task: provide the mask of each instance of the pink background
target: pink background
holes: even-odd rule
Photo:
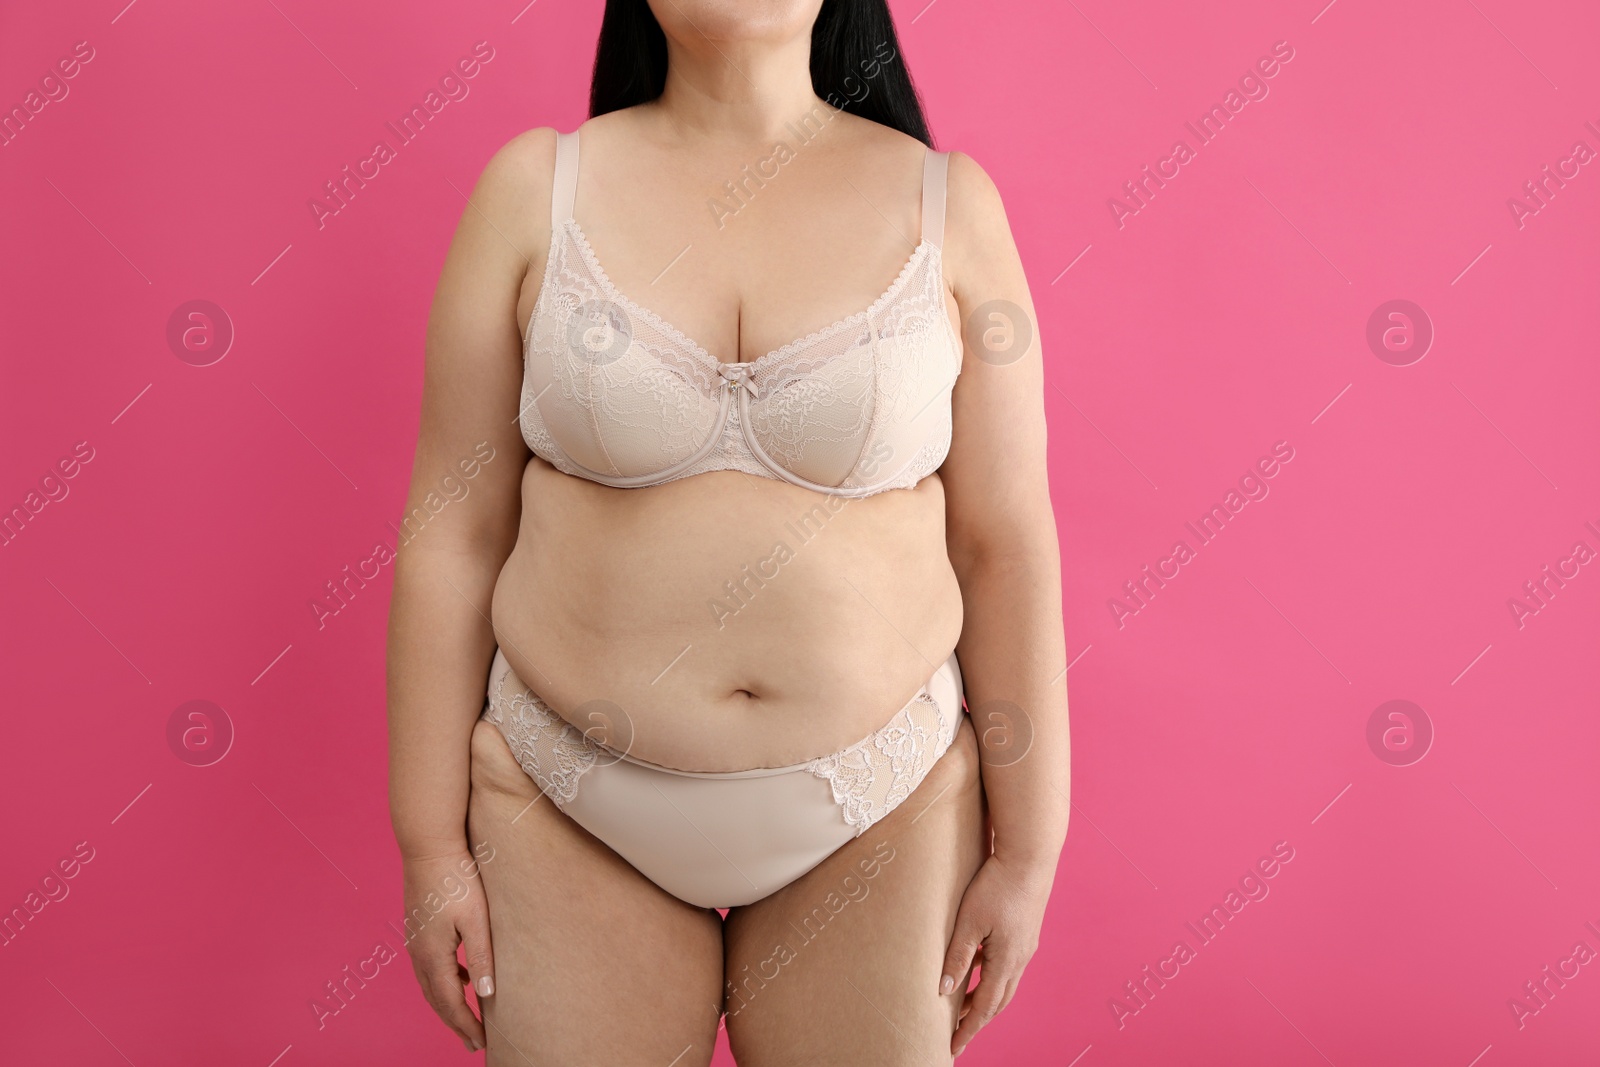
[[[1600,568],[1589,563],[1520,628],[1507,602],[1580,541],[1600,550],[1596,350],[1600,165],[1589,163],[1520,228],[1506,202],[1581,141],[1600,149],[1595,11],[1575,0],[1180,4],[914,2],[893,5],[940,146],[972,154],[1002,189],[1042,319],[1055,493],[1063,541],[1074,751],[1074,818],[1041,948],[1014,1003],[962,1059],[969,1064],[1566,1065],[1600,1055],[1600,965],[1586,965],[1520,1026],[1508,1002],[1584,943],[1600,951],[1595,644]],[[580,123],[601,3],[229,4],[108,2],[10,6],[0,44],[0,102],[9,109],[82,39],[95,56],[0,154],[6,221],[1,507],[18,505],[80,440],[94,455],[0,555],[6,610],[3,909],[15,907],[82,840],[94,857],[0,954],[0,1062],[89,1064],[436,1064],[467,1055],[427,1009],[404,961],[392,963],[319,1032],[307,1001],[381,939],[398,948],[399,866],[386,819],[382,661],[389,569],[319,631],[308,601],[393,534],[415,438],[424,319],[447,241],[484,161],[521,129]],[[495,56],[419,138],[320,230],[305,205],[480,40]],[[1118,227],[1107,202],[1170,146],[1280,40],[1294,57],[1154,198]],[[223,707],[237,735],[223,761],[197,768],[174,758],[165,730],[175,708],[197,698]],[[167,319],[191,298],[219,304],[238,333],[222,361],[196,368],[168,348]],[[1437,335],[1421,361],[1391,366],[1365,340],[1373,310],[1397,297],[1421,306]],[[1436,736],[1420,763],[1391,765],[1366,740],[1373,710],[1397,698],[1420,706]],[[1210,545],[1186,529],[1281,440],[1294,455]],[[1295,857],[1203,948],[1187,929],[1281,840]],[[1120,627],[1107,603],[1182,537],[1196,556]],[[1183,938],[1197,953],[1142,1007],[1124,988]]]

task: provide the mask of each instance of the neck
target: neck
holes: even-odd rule
[[[766,142],[785,138],[787,126],[813,110],[820,115],[834,110],[814,93],[809,69],[810,43],[808,34],[779,44],[753,41],[712,41],[702,36],[690,43],[668,39],[668,69],[662,94],[654,104],[675,131],[689,138],[733,142]]]

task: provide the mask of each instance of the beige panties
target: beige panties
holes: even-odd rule
[[[725,908],[752,903],[794,881],[892,811],[912,793],[952,743],[964,713],[960,670],[953,654],[883,728],[840,751],[791,766],[728,772],[686,772],[646,762],[599,742],[558,716],[518,678],[498,648],[492,663],[483,718],[498,727],[522,767],[556,806],[665,891],[695,906]]]

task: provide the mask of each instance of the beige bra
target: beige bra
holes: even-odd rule
[[[520,424],[525,441],[534,453],[563,472],[617,488],[651,486],[709,471],[730,470],[787,481],[819,492],[853,498],[915,485],[944,462],[952,438],[951,390],[960,372],[962,347],[945,310],[941,249],[948,153],[926,152],[923,174],[921,239],[890,286],[866,308],[748,362],[724,362],[612,285],[572,213],[577,179],[578,133],[558,133],[552,204],[552,234],[545,272],[525,338]]]

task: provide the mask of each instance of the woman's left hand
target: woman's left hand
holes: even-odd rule
[[[964,996],[959,1024],[952,1038],[952,1054],[959,1056],[971,1039],[1011,1001],[1025,968],[1038,947],[1040,930],[1054,875],[1053,865],[1047,870],[1010,865],[994,854],[982,864],[963,895],[946,957],[940,987],[941,995],[951,995],[964,980],[976,956],[981,954],[979,984]]]

